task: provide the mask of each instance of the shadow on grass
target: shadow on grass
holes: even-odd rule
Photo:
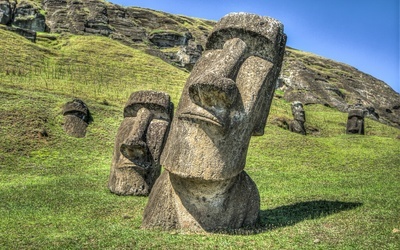
[[[326,216],[343,211],[354,209],[362,205],[362,203],[356,202],[326,201],[327,200],[317,200],[302,202],[266,210],[260,210],[260,222],[256,227],[222,230],[218,230],[213,233],[217,233],[235,235],[250,235],[259,234],[264,232],[282,227],[291,226],[305,220],[317,219]]]
[[[313,201],[300,202],[290,205],[283,206],[272,209],[264,210],[260,211],[261,227],[265,230],[269,230],[281,227],[290,226],[305,220],[321,218],[322,217],[348,210],[353,209],[362,205],[362,203],[356,202],[326,201],[328,200],[317,200]]]

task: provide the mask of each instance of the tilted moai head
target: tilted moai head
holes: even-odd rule
[[[166,170],[159,179],[151,194],[150,199],[145,211],[143,224],[144,228],[160,227],[165,229],[174,228],[192,230],[196,231],[200,230],[212,231],[218,228],[237,228],[255,224],[258,218],[259,206],[259,196],[256,186],[244,171],[247,149],[252,135],[263,135],[276,81],[281,67],[286,39],[281,22],[271,18],[243,13],[234,13],[223,17],[216,25],[208,38],[205,51],[193,69],[184,88],[172,123],[170,132],[160,161]],[[174,201],[170,201],[174,197],[179,197]],[[162,210],[168,211],[168,215]]]
[[[290,122],[289,126],[289,130],[293,132],[305,135],[306,133],[305,127],[304,124],[306,120],[305,116],[305,112],[303,108],[303,104],[301,102],[297,101],[296,101],[291,104],[291,106],[292,114],[294,118],[294,120]]]
[[[131,195],[144,196],[148,195],[155,181],[160,174],[161,167],[159,161],[162,150],[172,117],[173,107],[168,94],[162,92],[148,91],[140,91],[132,93],[124,108],[124,118],[118,130],[116,138],[108,186],[111,192],[120,195]]]
[[[68,102],[64,104],[62,114],[63,112],[64,120],[63,129],[68,135],[79,138],[85,137],[87,127],[92,120],[89,110],[86,104],[82,100],[78,99],[74,99],[73,101]]]
[[[211,180],[223,180],[235,176],[243,170],[248,146],[251,135],[262,135],[264,130],[273,94],[275,83],[280,70],[285,42],[285,37],[282,32],[282,25],[277,21],[271,18],[248,14],[239,13],[225,16],[216,25],[207,42],[205,51],[193,70],[184,88],[171,129],[170,138],[167,142],[162,158],[162,163],[168,171],[183,177]]]
[[[347,134],[359,134],[364,135],[364,110],[363,106],[359,103],[355,105],[349,110],[348,117],[346,131]]]

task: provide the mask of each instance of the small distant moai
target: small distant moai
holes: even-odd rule
[[[255,226],[259,219],[260,199],[257,187],[251,178],[244,170],[249,142],[252,135],[263,135],[277,78],[281,67],[287,37],[283,32],[283,25],[275,19],[244,13],[234,13],[223,17],[216,25],[208,38],[205,51],[194,67],[184,87],[161,158],[161,162],[165,170],[157,180],[151,192],[143,217],[142,228],[157,228],[165,230],[179,230],[195,232],[215,232]]]
[[[361,103],[360,102],[356,104],[349,110],[347,123],[346,130],[346,134],[357,134],[364,135],[364,116],[365,112],[363,107]]]
[[[303,104],[301,102],[297,101],[296,101],[291,104],[291,106],[292,114],[294,118],[295,119],[291,121],[289,125],[289,130],[292,132],[298,133],[304,135],[306,135],[306,130],[304,125],[305,121],[306,123],[305,112],[303,108]]]
[[[74,137],[81,138],[85,137],[87,128],[89,124],[92,120],[89,110],[86,104],[82,100],[78,99],[74,99],[73,101],[68,102],[64,104],[62,111],[64,118],[63,130],[69,135]]]
[[[167,93],[152,91],[140,91],[132,93],[125,106],[124,111],[124,118],[118,130],[116,137],[108,185],[110,192],[120,195],[125,195],[148,196],[155,181],[159,177],[161,170],[160,161],[160,157],[168,131],[170,122],[172,118],[173,105],[170,101],[170,97]]]

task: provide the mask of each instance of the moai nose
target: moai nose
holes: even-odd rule
[[[191,99],[194,103],[207,109],[229,109],[236,100],[238,96],[238,89],[235,82],[233,80],[226,78],[219,78],[215,79],[203,79],[207,81],[193,84],[189,88],[189,95]]]
[[[241,63],[243,62],[247,47],[243,41],[237,38],[233,38],[225,42],[222,49],[216,50],[205,56],[199,64],[200,69],[205,67],[206,71],[199,71],[199,73],[189,87],[189,96],[194,103],[205,108],[229,108],[237,99],[239,91],[234,80]]]
[[[148,148],[146,144],[146,134],[147,128],[153,116],[153,114],[149,110],[145,108],[141,108],[137,113],[137,120],[133,126],[128,136],[121,145],[120,150],[123,155],[127,158],[131,160],[139,160],[145,158],[148,154]]]

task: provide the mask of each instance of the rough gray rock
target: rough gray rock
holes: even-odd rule
[[[185,46],[181,46],[178,52],[173,55],[171,60],[181,67],[186,69],[190,71],[192,70],[195,64],[199,59],[201,56],[203,51],[203,47],[199,44],[197,43],[193,40],[189,40],[187,45]]]
[[[168,95],[162,92],[148,91],[141,91],[132,93],[125,106],[124,111],[124,119],[119,128],[117,133],[108,186],[111,192],[120,195],[127,195],[148,196],[155,181],[159,176],[161,171],[160,157],[168,131],[171,118],[172,118],[173,106]]]
[[[145,209],[142,228],[181,229],[185,231],[208,232],[246,227],[254,227],[258,221],[260,201],[256,185],[244,171],[247,150],[251,136],[263,134],[277,78],[280,70],[287,36],[283,35],[283,25],[275,19],[244,13],[228,14],[218,22],[208,39],[205,52],[194,68],[183,90],[181,97],[161,159],[165,170],[156,183],[150,195],[149,201]]]
[[[14,17],[12,21],[12,25],[23,29],[30,30],[38,32],[43,32],[47,30],[47,27],[45,21],[46,20],[44,15],[40,13],[40,10],[36,7],[31,4],[31,3],[23,1],[19,1],[17,4],[13,15]]]
[[[0,29],[2,29],[10,31],[18,34],[24,37],[32,42],[36,42],[37,33],[34,31],[23,29],[18,27],[4,26],[0,26]]]
[[[8,25],[12,20],[13,12],[13,11],[15,8],[16,3],[13,1],[10,2],[9,0],[1,0],[0,3],[0,24]]]
[[[154,33],[149,35],[149,40],[154,44],[159,47],[164,48],[168,47],[185,46],[188,44],[188,40],[192,38],[192,36],[189,32],[187,33],[182,34],[174,32],[163,31],[161,32]]]

